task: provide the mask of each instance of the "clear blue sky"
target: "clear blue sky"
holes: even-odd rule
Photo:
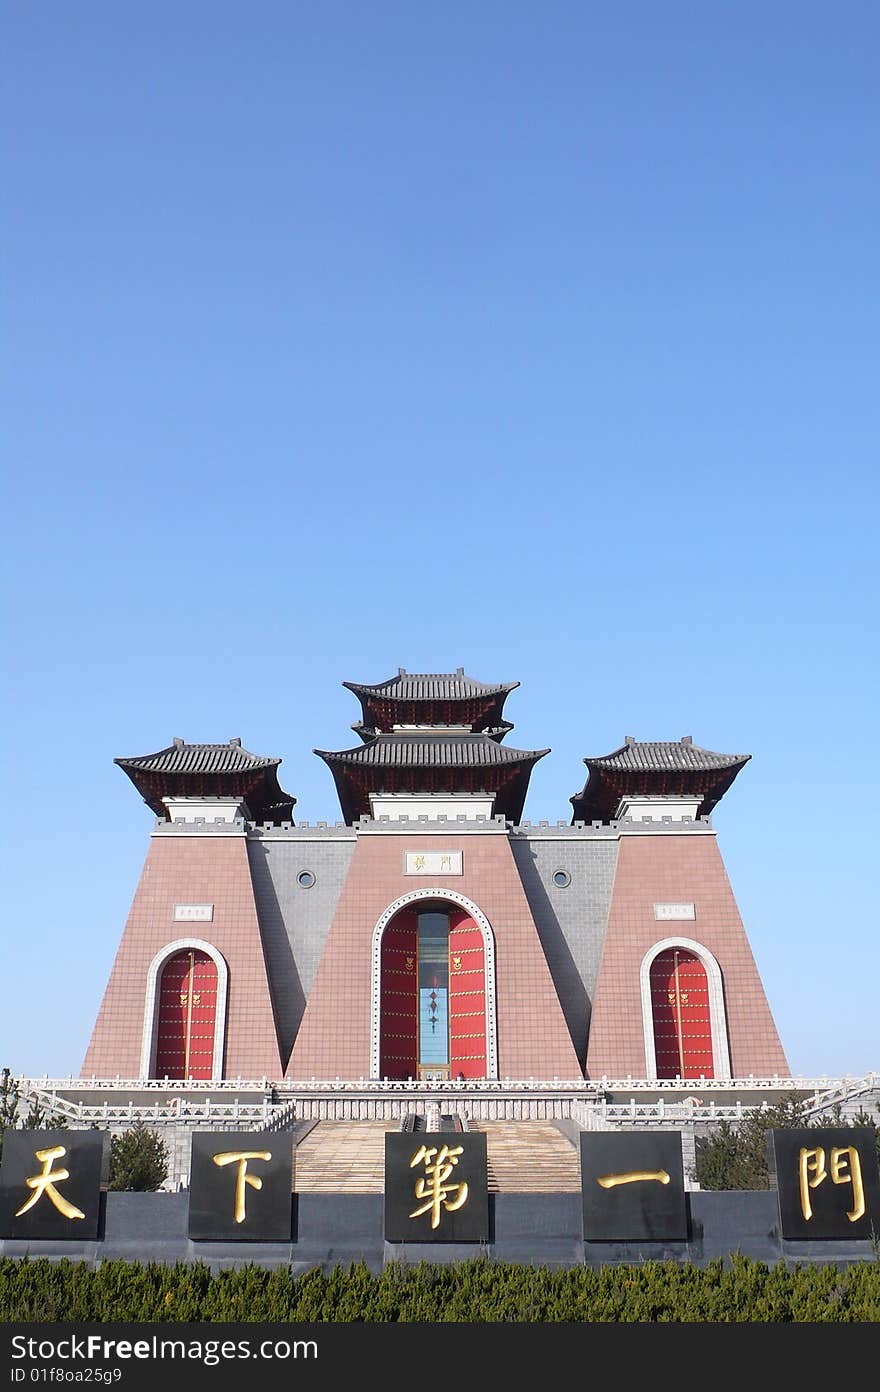
[[[793,1071],[834,1074],[879,1068],[876,805],[878,430],[878,10],[875,1],[748,3],[450,0],[442,6],[363,0],[50,4],[6,7],[5,429],[9,464],[6,508],[5,873],[0,1062],[29,1073],[78,1071],[147,846],[152,817],[113,760],[186,740],[228,740],[284,758],[281,775],[303,821],[339,817],[331,776],[311,748],[346,748],[359,707],[340,682],[461,666],[482,680],[521,680],[507,707],[518,747],[553,747],[533,776],[526,817],[567,820],[586,756],[610,752],[628,734],[754,754],[714,818],[747,930]]]

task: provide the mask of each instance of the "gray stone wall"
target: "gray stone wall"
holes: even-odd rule
[[[869,1241],[789,1242],[779,1238],[776,1195],[772,1191],[689,1193],[690,1241],[678,1243],[583,1242],[580,1194],[489,1194],[490,1241],[486,1244],[390,1244],[384,1242],[382,1194],[296,1194],[292,1201],[291,1243],[196,1243],[187,1238],[188,1194],[108,1193],[102,1242],[43,1242],[0,1239],[0,1257],[65,1257],[94,1264],[109,1258],[168,1263],[202,1261],[215,1270],[250,1264],[291,1267],[294,1272],[362,1260],[377,1272],[391,1259],[453,1261],[481,1255],[539,1265],[558,1266],[636,1263],[654,1258],[703,1265],[707,1260],[739,1253],[765,1262],[846,1264],[877,1259]]]
[[[353,853],[355,832],[342,828],[331,828],[311,834],[299,828],[281,837],[253,830],[248,838],[248,852],[271,989],[282,1060],[286,1067]],[[303,888],[296,877],[306,870],[315,876],[313,886]]]
[[[618,837],[574,836],[569,832],[557,840],[545,831],[540,837],[515,830],[511,836],[512,850],[580,1063],[585,1064],[591,1010],[617,861]],[[567,888],[554,885],[553,872],[564,870],[571,878]]]

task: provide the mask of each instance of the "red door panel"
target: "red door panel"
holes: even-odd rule
[[[417,914],[410,910],[403,910],[393,918],[382,934],[380,973],[380,1078],[404,1079],[417,1077],[418,1055],[418,981],[417,958]]]
[[[487,1073],[485,951],[482,932],[464,910],[452,908],[450,915],[449,962],[450,1048],[450,1074],[451,1078],[485,1078]]]
[[[156,1052],[155,1077],[212,1079],[217,997],[217,967],[207,953],[196,949],[186,949],[169,958],[161,972],[159,994],[159,1018]]]
[[[670,948],[659,954],[651,965],[650,979],[657,1074],[660,1078],[683,1078],[714,1077],[708,982],[705,968],[695,954],[683,948]]]

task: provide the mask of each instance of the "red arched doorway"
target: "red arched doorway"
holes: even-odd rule
[[[651,964],[650,981],[657,1078],[713,1078],[714,1072],[708,980],[705,967],[696,954],[682,947],[672,947],[660,952]]]
[[[380,965],[380,1077],[392,1079],[486,1078],[487,1072],[485,944],[481,930],[465,910],[450,902],[427,900],[397,912],[382,934]]]
[[[156,1049],[155,1076],[184,1079],[210,1080],[213,1075],[213,1060],[217,999],[217,966],[206,952],[193,948],[177,952],[166,961],[161,972],[159,992],[159,1014]]]

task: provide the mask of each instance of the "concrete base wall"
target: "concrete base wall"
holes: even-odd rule
[[[768,1263],[846,1264],[877,1259],[870,1242],[783,1242],[778,1235],[778,1218],[775,1192],[705,1192],[688,1194],[691,1234],[688,1243],[583,1243],[580,1194],[490,1194],[490,1239],[487,1245],[443,1244],[387,1244],[383,1236],[383,1196],[376,1194],[302,1194],[292,1196],[292,1242],[288,1243],[195,1243],[187,1238],[188,1194],[107,1194],[103,1241],[97,1243],[0,1241],[0,1256],[83,1260],[94,1266],[109,1258],[143,1262],[204,1262],[215,1270],[253,1264],[302,1270],[363,1261],[376,1272],[390,1261],[456,1261],[478,1256],[548,1266],[627,1264],[653,1259],[700,1265],[736,1252]]]

